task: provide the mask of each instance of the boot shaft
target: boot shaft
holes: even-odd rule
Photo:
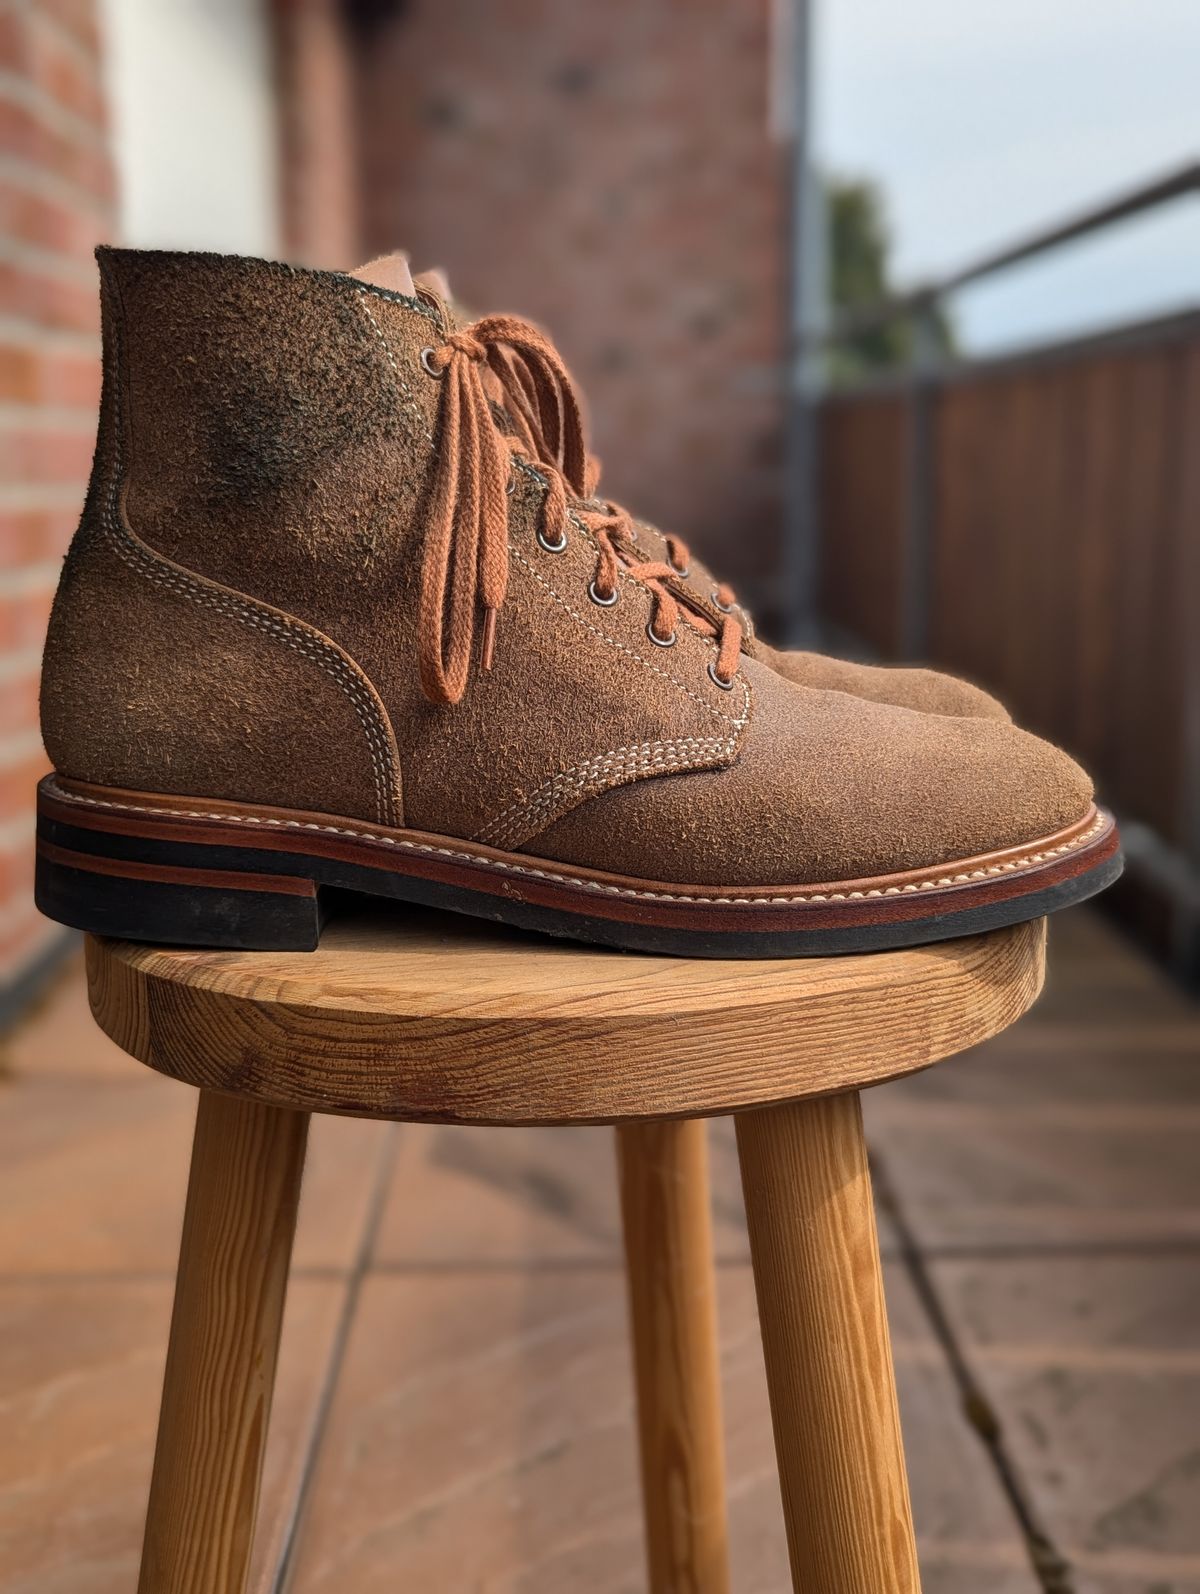
[[[385,555],[411,554],[407,537],[427,478],[438,392],[419,367],[420,350],[443,335],[434,313],[420,303],[344,276],[237,257],[110,249],[99,250],[106,376],[101,430],[115,437],[127,518],[139,537],[168,557],[234,587],[273,592],[273,601],[303,614],[305,592],[363,578]]]
[[[600,606],[594,585],[599,547],[572,509],[546,534],[547,476],[518,461],[504,495],[509,573],[493,670],[473,666],[463,702],[430,702],[418,670],[421,600],[436,472],[448,455],[449,330],[435,307],[341,275],[218,256],[101,250],[105,375],[95,473],[52,616],[43,677],[43,733],[59,773],[102,786],[265,803],[515,842],[598,789],[676,768],[717,767],[732,758],[749,709],[748,688],[720,689],[708,672],[711,644],[685,624],[669,650],[650,636],[653,594],[621,576],[621,602]]]

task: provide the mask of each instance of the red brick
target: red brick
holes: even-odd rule
[[[38,87],[53,103],[74,116],[98,129],[104,127],[106,108],[96,65],[80,59],[77,51],[66,44],[56,28],[43,26],[38,31]]]
[[[84,483],[89,475],[94,445],[94,427],[88,426],[86,430],[65,430],[16,429],[0,433],[0,480],[31,484]]]
[[[81,51],[99,64],[101,53],[101,37],[95,0],[37,0],[38,9],[45,20],[57,27],[76,44]]]
[[[0,580],[0,656],[7,656],[40,647],[44,640],[53,594],[53,584],[28,590],[6,591]]]
[[[4,680],[0,693],[0,740],[38,727],[38,706],[39,672],[35,669],[17,678]]]
[[[77,524],[85,487],[79,482],[76,494],[60,507],[50,508],[0,510],[0,572],[45,562],[63,554]]]
[[[692,0],[685,13],[676,0],[614,0],[600,8],[527,0],[500,9],[483,0],[442,0],[442,4],[406,7],[375,28],[360,58],[359,120],[363,147],[366,253],[408,247],[416,265],[442,264],[465,304],[528,313],[550,329],[586,390],[607,492],[688,539],[752,601],[772,589],[780,530],[782,393],[771,377],[786,342],[788,172],[784,152],[769,131],[770,0]]]
[[[37,783],[49,770],[49,762],[43,752],[31,753],[11,762],[6,761],[4,745],[0,744],[0,824],[34,810]]]
[[[83,261],[88,259],[106,227],[96,212],[73,206],[59,195],[34,191],[28,186],[0,179],[0,235],[53,253]]]
[[[32,818],[36,782],[49,766],[37,743],[37,660],[61,556],[76,524],[91,463],[99,382],[98,300],[89,253],[112,229],[114,178],[104,129],[103,78],[95,0],[37,0],[29,5],[0,8],[0,68],[22,84],[18,95],[0,88],[0,141],[11,167],[0,184],[0,236],[25,249],[25,257],[0,263],[0,315],[22,324],[19,334],[0,344],[0,401],[8,412],[0,437],[0,488],[8,502],[0,511],[0,661],[7,665],[0,701],[0,825]],[[21,848],[0,854],[0,976],[8,976],[39,950],[54,931],[36,914],[30,899],[30,852]]]
[[[94,356],[41,349],[35,345],[7,345],[0,343],[0,402],[34,403],[60,407],[91,409],[98,405],[100,386],[100,362],[98,353]]]
[[[0,93],[0,146],[11,156],[79,188],[83,194],[111,201],[114,191],[114,174],[102,132],[98,128],[83,135],[67,132],[26,105],[14,102]]]
[[[335,0],[274,0],[276,59],[279,100],[284,238],[289,258],[324,267],[346,269],[360,259],[360,217],[356,154],[353,66],[342,6]]]
[[[95,333],[100,325],[97,289],[30,266],[0,261],[0,304],[7,315],[29,320],[40,326],[57,331]]]
[[[0,11],[0,69],[25,78],[29,72],[32,53],[31,20],[29,15],[10,7]]]
[[[97,125],[103,125],[105,112],[98,59],[42,8],[22,12],[9,9],[0,15],[0,67],[25,81],[28,88],[70,114]]]

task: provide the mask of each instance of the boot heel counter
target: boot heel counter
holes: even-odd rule
[[[398,755],[386,712],[369,679],[333,640],[305,622],[176,565],[141,542],[126,521],[121,500],[123,445],[120,391],[119,299],[101,257],[104,376],[96,456],[80,524],[68,552],[52,610],[43,663],[40,722],[48,755],[59,773],[88,782],[134,790],[237,799],[400,824],[403,819]]]
[[[244,800],[398,824],[403,821],[398,763],[388,721],[368,679],[328,638],[297,621],[185,572],[132,543],[123,549],[86,515],[68,557],[52,613],[43,670],[41,712],[46,749],[58,773],[87,782],[133,790]]]
[[[117,481],[119,401],[117,386],[117,338],[115,292],[107,277],[101,250],[96,251],[100,290],[102,382],[93,460],[80,520],[68,547],[52,606],[44,645],[39,697],[41,735],[49,759],[60,772],[77,761],[75,745],[78,717],[71,708],[87,701],[87,662],[80,647],[87,633],[89,570],[103,540],[103,495]]]

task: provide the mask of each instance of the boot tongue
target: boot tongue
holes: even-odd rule
[[[404,252],[397,251],[391,254],[380,256],[353,270],[349,275],[374,286],[412,298],[417,295],[407,256]]]
[[[449,303],[451,298],[450,288],[447,275],[443,269],[435,267],[417,274],[415,280],[417,287],[429,290],[445,302]]]

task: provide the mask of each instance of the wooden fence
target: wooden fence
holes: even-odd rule
[[[823,402],[817,421],[820,596],[822,616],[885,658],[925,657],[997,691],[1022,724],[1061,743],[1085,762],[1135,838],[1133,907],[1181,968],[1200,972],[1200,410],[1200,313],[1108,338],[994,363],[950,368],[917,384],[832,395]]]

